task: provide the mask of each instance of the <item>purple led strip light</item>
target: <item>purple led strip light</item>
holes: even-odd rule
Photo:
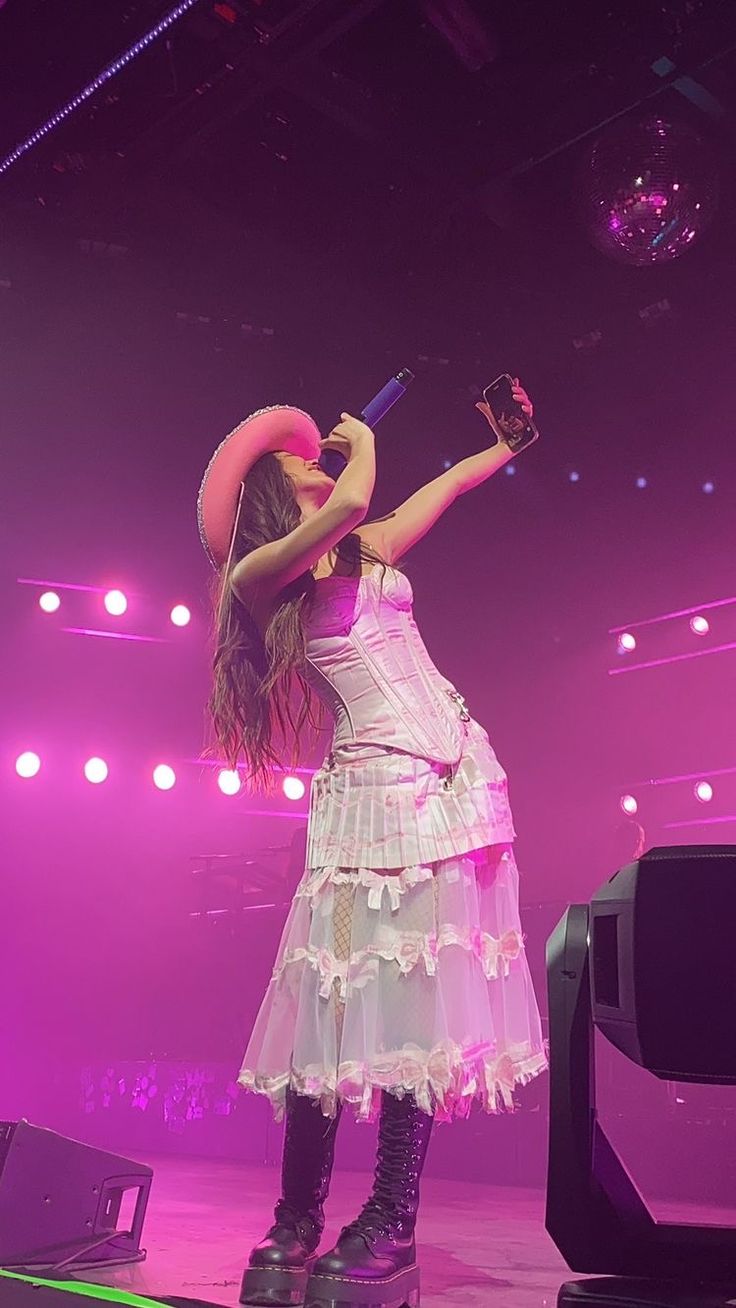
[[[675,784],[684,782],[706,780],[718,777],[736,774],[736,765],[724,768],[703,770],[693,773],[668,776],[657,778],[650,778],[631,783],[632,788],[641,788],[645,787]]]
[[[697,827],[721,825],[728,824],[736,822],[736,815],[732,814],[718,817],[694,819],[671,822],[663,824],[665,829],[690,828]]]
[[[608,675],[618,675],[648,668],[659,667],[670,664],[716,654],[736,649],[736,641],[725,644],[690,652],[608,669]]]
[[[63,627],[62,632],[70,634],[77,634],[94,637],[150,643],[172,643],[164,638],[157,638],[148,636],[91,629]]]
[[[55,590],[65,590],[104,594],[111,588],[110,586],[104,587],[70,583],[49,581],[38,579],[31,579],[19,577],[17,583],[23,585],[28,585],[49,587]],[[131,594],[130,590],[126,593]]]
[[[629,631],[633,628],[640,627],[690,615],[696,615],[704,611],[729,605],[736,604],[736,596],[705,603],[695,606],[667,613],[646,619],[609,629],[609,634],[614,635]]]
[[[27,138],[16,146],[0,163],[0,175],[7,171],[25,153],[59,125],[106,83],[197,3],[197,0],[180,0],[180,2],[151,29],[123,53],[103,68],[98,75]]]

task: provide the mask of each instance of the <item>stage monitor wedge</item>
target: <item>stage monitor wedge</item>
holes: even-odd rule
[[[151,1168],[20,1120],[16,1122],[0,1122],[0,1266],[9,1269],[71,1269],[137,1262],[146,1258],[140,1243],[153,1173]],[[126,1191],[137,1191],[130,1223],[122,1229],[118,1227]]]

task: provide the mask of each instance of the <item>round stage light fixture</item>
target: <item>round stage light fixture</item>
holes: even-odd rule
[[[647,478],[643,476],[639,476],[636,480],[636,487],[639,489],[645,489],[648,484]]]
[[[301,779],[295,776],[286,776],[282,784],[283,794],[290,800],[297,801],[302,798],[305,792],[305,786]]]
[[[620,807],[623,813],[632,818],[638,811],[638,803],[635,797],[630,794],[623,794],[620,799]]]
[[[104,760],[98,757],[91,757],[84,765],[84,774],[88,782],[95,784],[99,784],[103,782],[108,778],[109,772],[108,766]]]
[[[172,609],[170,615],[170,619],[173,624],[179,627],[183,627],[189,624],[191,620],[191,612],[184,604],[177,604]]]
[[[38,603],[43,612],[50,614],[56,612],[60,608],[61,602],[59,595],[54,592],[49,591],[40,595]]]
[[[694,789],[695,797],[702,803],[709,803],[713,798],[713,787],[708,781],[704,780],[697,783]]]
[[[123,592],[119,590],[111,590],[106,593],[104,597],[104,606],[107,612],[112,616],[121,616],[126,612],[128,605],[127,599]]]
[[[707,635],[709,631],[709,622],[704,616],[700,615],[691,618],[689,625],[693,633],[699,636]]]
[[[24,779],[29,779],[37,775],[41,766],[41,761],[39,756],[33,751],[26,751],[17,758],[15,766],[17,775]]]
[[[713,494],[715,489],[715,485],[712,480],[708,480],[702,484],[702,488],[703,492],[707,494]]]
[[[155,785],[158,789],[166,791],[172,789],[176,782],[176,775],[173,769],[169,765],[163,764],[158,764],[153,771],[153,780]]]
[[[569,481],[574,484],[580,481],[580,473],[576,470],[574,470],[569,473]]]
[[[637,648],[637,642],[635,636],[629,632],[624,632],[619,634],[617,642],[617,649],[620,654],[624,654],[632,652]]]
[[[218,785],[222,793],[229,796],[233,796],[240,791],[242,784],[238,770],[221,769],[218,774]]]

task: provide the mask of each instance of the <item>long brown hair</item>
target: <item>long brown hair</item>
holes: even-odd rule
[[[261,545],[286,536],[302,521],[292,481],[275,453],[263,454],[246,476],[229,568],[221,567],[213,582],[213,684],[207,708],[219,752],[233,771],[243,756],[251,788],[270,794],[275,785],[275,772],[287,766],[294,767],[298,762],[303,730],[306,724],[316,733],[322,726],[321,711],[303,674],[306,650],[304,623],[315,593],[315,578],[308,569],[278,593],[263,637],[246,605],[239,598],[229,582],[234,564]],[[359,569],[361,560],[386,564],[356,533],[344,537],[337,547],[337,556]]]

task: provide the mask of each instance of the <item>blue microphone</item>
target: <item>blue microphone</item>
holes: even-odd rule
[[[414,379],[414,375],[408,368],[404,368],[392,377],[361,411],[360,416],[365,423],[372,428],[381,420],[397,400],[403,396],[408,386]],[[344,469],[347,461],[341,452],[334,450],[324,450],[319,459],[319,467],[335,481]]]

